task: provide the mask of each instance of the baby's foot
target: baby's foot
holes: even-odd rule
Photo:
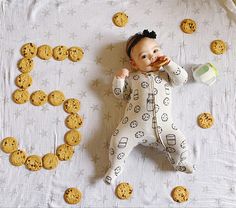
[[[112,178],[111,177],[107,175],[107,177],[106,175],[103,179],[106,184],[110,185],[112,182]]]
[[[117,177],[114,173],[113,175],[114,171],[114,170],[110,168],[107,172],[104,178],[103,179],[105,183],[109,185],[114,183]]]

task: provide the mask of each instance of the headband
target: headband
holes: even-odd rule
[[[127,55],[128,55],[130,59],[131,56],[130,56],[132,48],[142,39],[146,37],[154,39],[156,39],[156,33],[154,31],[150,32],[147,30],[145,30],[141,33],[137,33],[129,39],[127,43],[126,49]]]

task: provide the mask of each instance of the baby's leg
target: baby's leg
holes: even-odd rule
[[[109,152],[109,158],[110,166],[104,178],[104,181],[109,184],[113,183],[116,179],[122,172],[124,168],[125,162],[125,160],[134,147],[138,144],[138,139],[134,137],[134,133],[130,128],[129,126],[120,125],[121,129],[117,128],[111,138]]]
[[[162,139],[165,145],[166,149],[167,156],[169,160],[175,169],[179,171],[188,173],[192,173],[194,169],[189,154],[188,146],[187,141],[185,137],[182,132],[175,127],[173,128],[167,132],[163,133],[162,136],[163,138]]]

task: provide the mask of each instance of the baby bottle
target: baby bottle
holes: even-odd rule
[[[210,63],[205,63],[207,64],[201,64],[196,67],[195,67],[192,69],[193,73],[193,79],[197,81],[208,85],[209,86],[210,86],[215,83],[216,79],[218,75],[218,72],[214,65]]]

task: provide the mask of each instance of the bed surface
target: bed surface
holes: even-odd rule
[[[53,47],[59,45],[83,47],[85,54],[81,62],[74,63],[68,60],[58,62],[52,59],[45,61],[35,58],[35,66],[32,73],[33,85],[29,88],[30,92],[40,89],[48,93],[54,90],[62,90],[67,98],[78,98],[81,102],[80,115],[84,117],[84,126],[80,129],[82,140],[71,160],[60,163],[57,169],[51,171],[43,170],[31,172],[24,168],[10,165],[8,155],[0,151],[0,207],[149,207],[191,207],[195,208],[212,207],[236,207],[236,127],[235,111],[236,57],[236,9],[228,1],[206,0],[197,1],[185,0],[158,0],[154,1],[126,0],[116,1],[88,0],[54,1],[44,0],[26,1],[9,0],[0,2],[0,119],[1,139],[10,136],[16,137],[20,144],[20,148],[25,149],[28,154],[36,154],[42,156],[49,152],[55,152],[57,145],[64,143],[64,134],[68,130],[63,123],[67,115],[61,107],[54,107],[48,104],[37,108],[29,103],[18,105],[12,101],[11,94],[16,88],[14,81],[19,72],[16,65],[21,56],[19,50],[24,43],[32,42],[38,45],[47,44]],[[125,54],[125,42],[129,36],[144,29],[155,30],[157,34],[157,39],[165,53],[189,72],[190,78],[187,84],[173,89],[173,104],[172,109],[175,122],[187,137],[197,170],[192,176],[173,171],[165,157],[155,149],[140,146],[134,149],[127,161],[125,170],[114,185],[108,186],[101,180],[108,166],[108,148],[111,135],[122,117],[126,103],[115,99],[111,91],[113,72],[117,69],[128,66],[128,59]],[[190,69],[191,65],[212,62],[219,70],[219,80],[210,87],[192,81]],[[134,190],[132,199],[124,202],[116,198],[114,191],[117,184],[123,181],[131,183]],[[190,193],[189,202],[179,205],[171,199],[170,192],[177,185],[187,186]],[[69,187],[78,187],[83,194],[81,204],[73,206],[66,204],[63,198],[64,191]],[[202,129],[197,126],[196,119],[201,112],[211,112],[216,120],[214,126],[209,129]],[[208,47],[213,39],[222,39],[228,43],[227,53],[218,56],[213,54]],[[198,30],[191,35],[184,34],[178,26],[184,18],[192,18],[197,22]],[[125,28],[119,28],[112,24],[112,16],[119,11],[127,12],[130,21]]]

